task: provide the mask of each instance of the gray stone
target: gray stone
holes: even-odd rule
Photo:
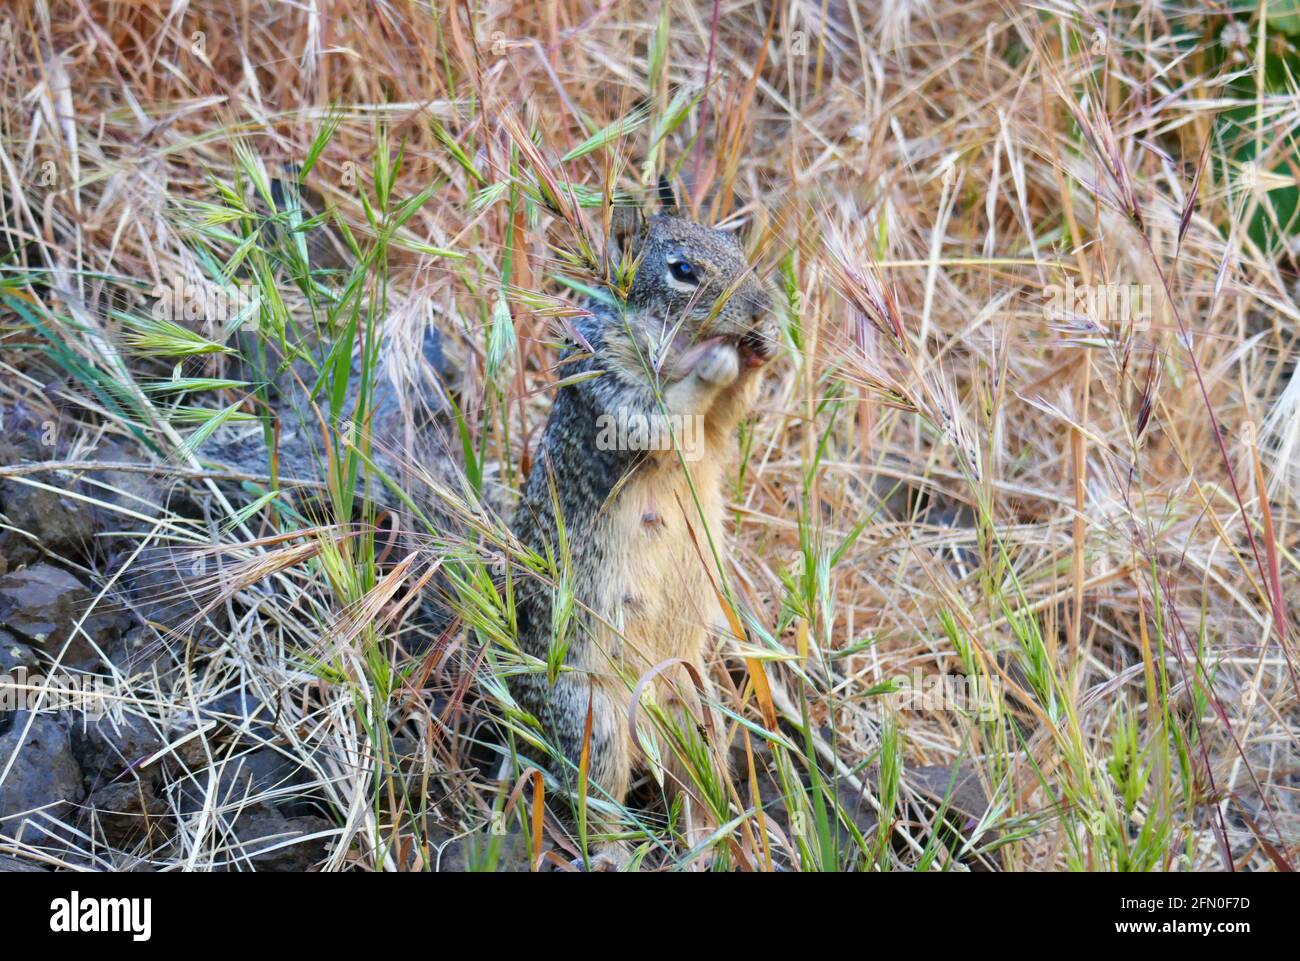
[[[184,655],[172,649],[172,645],[184,643],[171,640],[148,628],[137,626],[130,629],[113,643],[109,651],[109,660],[130,679],[148,675],[147,685],[151,687],[156,683],[166,688],[169,678],[173,678],[180,673]]]
[[[72,640],[61,664],[71,667],[94,667],[101,659],[85,635],[89,635],[102,650],[106,650],[124,622],[122,614],[109,609],[109,602],[104,602],[106,609],[90,614],[73,637],[73,629],[96,596],[76,577],[59,568],[46,564],[39,564],[0,576],[0,625],[52,659],[58,655],[65,641],[72,635]]]
[[[219,806],[237,806],[249,798],[258,798],[260,802],[276,807],[287,806],[291,809],[282,813],[297,813],[293,808],[299,792],[294,790],[307,783],[306,768],[272,748],[258,748],[222,762],[215,789],[215,803]],[[200,771],[182,787],[180,805],[182,813],[191,814],[201,809],[208,789],[208,775],[206,771]],[[271,792],[277,792],[277,797],[264,797]]]
[[[91,471],[84,486],[85,492],[104,504],[95,508],[96,522],[101,530],[142,534],[152,530],[154,525],[144,518],[155,518],[160,515],[164,499],[161,487],[149,473],[120,470]],[[90,458],[98,462],[133,464],[141,461],[138,451],[121,442],[106,439],[100,441]],[[133,517],[121,511],[129,511],[142,517]]]
[[[0,675],[11,675],[20,668],[24,668],[30,671],[36,668],[38,661],[35,650],[29,646],[20,642],[11,634],[4,630],[0,630]]]
[[[79,716],[71,729],[73,747],[89,789],[93,790],[127,772],[138,774],[150,779],[157,776],[161,768],[157,765],[143,766],[163,748],[165,742],[148,721],[138,716],[123,714],[115,717],[112,713],[94,718]]]
[[[24,480],[33,480],[54,486],[64,483],[56,474],[43,473],[16,479],[0,480],[0,509],[13,529],[0,532],[0,552],[9,558],[11,565],[33,562],[41,556],[41,548],[59,556],[85,558],[91,555],[94,542],[94,520],[92,510],[82,502],[57,492],[32,486]]]
[[[113,847],[123,848],[153,836],[161,842],[170,834],[168,819],[163,817],[167,810],[166,804],[158,797],[152,785],[146,780],[132,779],[101,786],[88,797],[81,819],[83,826],[90,835]]]
[[[319,832],[331,830],[334,826],[323,818],[311,816],[287,817],[268,805],[258,805],[242,813],[234,825],[234,834],[247,858],[241,856],[236,863],[238,869],[246,869],[250,861],[254,870],[268,872],[305,872],[316,866],[328,856],[331,838],[325,837],[291,843],[273,850],[266,850],[293,839],[302,838]]]
[[[0,873],[46,873],[47,869],[35,863],[4,856],[0,856]]]
[[[275,711],[254,694],[242,687],[226,691],[200,708],[201,717],[219,720],[237,733],[249,733],[258,737],[269,738],[274,736]]]
[[[7,733],[0,735],[0,763],[7,763],[11,756],[15,757],[13,765],[0,787],[0,835],[17,836],[22,833],[24,816],[34,821],[43,821],[50,818],[66,821],[72,816],[72,805],[80,802],[85,796],[81,773],[73,752],[68,733],[53,715],[35,715],[25,739],[23,735],[30,712],[17,710]],[[27,814],[40,808],[43,814]]]
[[[124,601],[142,621],[148,622],[161,632],[178,632],[185,635],[204,615],[205,609],[215,596],[217,584],[213,576],[217,571],[211,560],[166,545],[144,552],[123,578]],[[206,613],[214,622],[224,624],[225,616],[224,605],[218,605],[217,609]]]

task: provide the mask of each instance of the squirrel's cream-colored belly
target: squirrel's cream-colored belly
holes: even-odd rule
[[[602,644],[625,674],[634,679],[666,659],[677,657],[699,665],[709,632],[718,625],[720,610],[709,573],[715,566],[710,538],[721,555],[723,548],[722,456],[711,450],[706,457],[688,464],[694,483],[694,495],[680,463],[674,457],[632,477],[605,510],[609,513],[604,522],[611,546],[609,571],[596,574],[601,587],[597,601],[600,615]]]

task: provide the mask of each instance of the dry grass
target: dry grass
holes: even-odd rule
[[[506,505],[545,417],[554,370],[556,271],[603,227],[599,208],[579,209],[564,182],[635,192],[661,172],[676,174],[700,220],[740,222],[762,268],[787,295],[786,341],[757,417],[741,439],[730,588],[749,638],[725,644],[715,674],[741,679],[725,706],[752,726],[730,731],[780,787],[758,816],[745,763],[738,768],[727,847],[740,865],[1275,870],[1300,856],[1296,752],[1300,375],[1296,366],[1298,228],[1256,229],[1296,177],[1297,86],[1261,68],[1290,42],[1243,13],[1240,24],[1171,4],[916,2],[672,3],[669,16],[639,3],[476,4],[472,15],[422,3],[312,3],[25,4],[0,15],[0,154],[6,258],[0,398],[52,416],[78,449],[134,428],[154,444],[158,468],[206,506],[202,525],[165,511],[146,554],[171,537],[192,549],[223,542],[228,581],[216,608],[166,653],[183,671],[112,677],[124,706],[167,729],[197,716],[185,780],[210,786],[199,813],[175,811],[176,841],[162,849],[115,851],[81,840],[97,866],[203,867],[246,857],[227,827],[247,798],[219,797],[203,774],[259,740],[306,762],[337,828],[325,867],[379,869],[437,866],[441,839],[476,836],[474,863],[493,867],[502,839],[483,824],[531,828],[535,781],[523,765],[487,765],[505,692],[491,670],[511,661],[482,624],[399,646],[391,599],[438,565],[492,561],[512,549],[489,509],[463,508],[470,531],[430,545],[390,582],[348,581],[349,538],[336,527],[277,542],[285,520],[263,503],[250,514],[183,440],[191,430],[138,388],[168,368],[130,354],[115,310],[175,277],[203,277],[191,224],[216,197],[209,176],[234,184],[243,142],[273,176],[303,159],[331,114],[339,122],[306,181],[361,237],[377,144],[406,144],[394,198],[433,193],[389,239],[387,344],[417,344],[426,319],[443,331],[488,505]],[[991,715],[902,708],[880,685],[913,671],[997,679],[1004,695]],[[1045,319],[1049,286],[1142,284],[1151,298],[1150,326],[1104,326],[1084,311]],[[988,810],[934,812],[917,773],[964,764],[981,779]],[[276,725],[238,739],[200,708],[241,685],[280,709]],[[48,390],[50,350],[14,301],[44,308],[65,362],[127,386],[109,402],[69,376]],[[683,865],[689,854],[655,811],[642,816],[647,865]],[[560,167],[554,161],[643,104],[646,123]],[[844,833],[855,806],[888,810],[877,836]],[[679,93],[702,99],[655,148],[651,140]],[[741,675],[764,666],[782,723]],[[186,376],[222,376],[221,356],[186,367]],[[0,853],[38,858],[43,845],[0,841]],[[287,314],[304,317],[304,292],[284,283]],[[484,615],[482,593],[467,591],[457,613]],[[555,211],[524,203],[537,182]],[[515,183],[476,205],[484,186]],[[788,746],[756,746],[777,729]]]

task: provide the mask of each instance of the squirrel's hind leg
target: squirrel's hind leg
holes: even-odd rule
[[[720,737],[725,729],[718,713],[702,702],[693,686],[683,677],[683,684],[664,697],[667,717],[676,726],[684,745],[665,752],[664,764],[669,797],[682,797],[685,841],[691,850],[704,843],[717,828],[719,822],[714,807],[726,804],[726,783],[730,776],[729,754],[724,745],[711,743],[706,734],[708,727],[703,711],[710,711],[713,731]],[[712,861],[711,853],[705,852],[691,867],[706,868]]]
[[[620,683],[579,675],[569,675],[558,682],[551,696],[567,704],[570,709],[556,712],[557,734],[562,749],[576,768],[580,764],[587,714],[587,703],[590,696],[592,726],[589,747],[587,798],[597,804],[589,803],[588,834],[594,839],[590,845],[591,856],[586,867],[593,870],[622,870],[629,861],[628,844],[610,837],[619,833],[622,826],[617,816],[600,813],[599,808],[609,804],[624,805],[631,780],[631,746],[627,723],[630,694]]]

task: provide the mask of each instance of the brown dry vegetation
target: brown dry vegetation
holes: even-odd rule
[[[1269,190],[1296,182],[1297,91],[1263,75],[1266,56],[1296,56],[1282,31],[1224,32],[1228,17],[1171,4],[750,2],[640,3],[250,3],[24,3],[0,14],[0,173],[6,241],[0,399],[56,418],[77,455],[128,425],[51,359],[15,298],[47,317],[63,350],[106,379],[167,376],[127,350],[115,307],[147,313],[146,293],[176,277],[198,277],[192,202],[222,203],[209,178],[236,183],[242,142],[273,178],[302,161],[332,112],[339,123],[305,182],[342,221],[369,237],[361,195],[377,196],[371,164],[380,143],[406,144],[393,197],[433,192],[390,239],[385,342],[417,345],[426,320],[441,329],[489,503],[504,510],[546,416],[555,355],[563,257],[603,231],[600,207],[578,210],[565,182],[639,193],[661,172],[673,176],[701,221],[736,223],[785,302],[785,339],[737,471],[730,592],[748,637],[728,640],[718,658],[736,751],[733,821],[720,846],[741,866],[1276,869],[1297,859],[1297,660],[1300,395],[1296,226],[1262,235],[1251,226],[1274,211]],[[349,553],[337,531],[322,525],[287,557],[266,504],[230,525],[236,494],[202,479],[203,454],[181,446],[193,423],[169,423],[155,396],[139,429],[159,447],[148,460],[207,505],[207,525],[160,524],[195,551],[216,540],[276,591],[228,590],[224,618],[160,640],[191,683],[113,672],[124,708],[165,726],[236,684],[249,685],[283,712],[269,743],[307,762],[335,825],[323,866],[383,869],[437,865],[446,838],[481,837],[476,864],[496,865],[494,822],[529,831],[537,793],[525,762],[485,765],[481,743],[501,740],[481,719],[503,711],[489,633],[465,628],[471,605],[431,647],[391,645],[398,622],[309,559]],[[93,851],[97,866],[239,861],[230,798],[211,798],[199,816],[176,814],[171,848]],[[990,714],[908,708],[879,686],[915,671],[996,679],[1003,694]],[[1150,325],[1107,324],[1085,312],[1045,317],[1050,284],[1143,285],[1150,295]],[[640,824],[646,866],[684,864],[689,854],[652,803]],[[561,166],[556,159],[644,104],[647,122]],[[984,796],[935,810],[953,769],[975,776]],[[651,150],[661,119],[695,91],[700,102]],[[554,179],[561,216],[525,201],[538,180]],[[400,573],[414,583],[447,549],[433,544]],[[214,740],[191,768],[225,764],[238,750]],[[34,858],[41,844],[0,840],[0,853]],[[483,558],[509,553],[508,540],[483,534]],[[286,311],[303,315],[303,293],[285,282]],[[377,666],[411,673],[397,685],[377,682]],[[1245,107],[1245,128],[1227,129],[1222,118]],[[547,847],[571,829],[551,818]],[[1243,142],[1267,161],[1244,167]],[[762,668],[775,693],[746,680]]]

